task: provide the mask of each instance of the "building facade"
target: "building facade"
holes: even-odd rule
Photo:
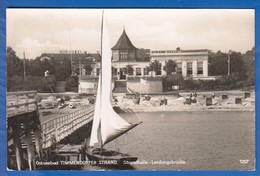
[[[116,46],[113,46],[111,50],[112,50],[112,55],[113,61],[135,61],[136,59],[136,52],[137,48],[133,45],[126,33],[124,28],[122,35],[121,33],[121,35],[119,39],[115,45]]]
[[[191,78],[195,80],[211,80],[216,78],[208,77],[208,66],[209,50],[205,49],[189,50],[183,50],[179,48],[175,50],[154,50],[150,51],[149,56],[149,60],[145,61],[141,59],[137,59],[137,48],[133,44],[129,38],[125,30],[124,29],[121,35],[115,45],[111,48],[112,56],[112,64],[113,80],[126,81],[126,85],[134,85],[132,80],[140,80],[140,78],[146,78],[154,77],[159,78],[167,74],[163,69],[166,64],[168,60],[172,60],[177,64],[176,72],[182,75],[186,79]],[[50,57],[54,58],[58,60],[66,59],[70,59],[72,64],[74,68],[78,70],[79,82],[79,93],[95,93],[97,87],[97,83],[98,77],[100,73],[100,65],[101,57],[99,53],[89,53],[83,52],[78,51],[73,53],[63,52],[56,54],[46,54],[42,55],[42,60]],[[156,73],[149,71],[150,63],[156,60],[161,64],[161,70]],[[155,80],[158,82],[158,79]]]
[[[162,65],[162,67],[166,64],[168,60],[173,60],[177,65],[176,72],[181,74],[184,78],[191,77],[194,79],[207,79],[208,77],[208,64],[209,50],[205,49],[193,50],[182,50],[179,48],[175,49],[177,50],[154,50],[150,52],[151,61],[155,60],[159,61]],[[162,69],[162,75],[166,74],[164,70]]]

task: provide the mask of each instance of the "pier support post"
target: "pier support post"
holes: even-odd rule
[[[34,170],[36,169],[35,160],[35,152],[34,145],[32,139],[30,127],[29,125],[24,123],[25,135],[24,139],[24,143],[27,145],[27,149],[28,159],[29,170]]]
[[[41,134],[41,127],[39,123],[34,130],[35,140],[36,151],[38,155],[39,160],[42,160],[43,159],[42,144],[43,144]]]
[[[13,142],[14,140],[14,145],[16,158],[17,168],[18,170],[22,170],[22,162],[23,164],[22,159],[22,154],[21,145],[20,136],[18,135],[14,135]]]

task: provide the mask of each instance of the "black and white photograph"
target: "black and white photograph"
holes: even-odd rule
[[[255,171],[255,154],[255,9],[249,9],[93,9],[87,8],[75,9],[49,8],[8,8],[6,12],[6,75],[7,163],[8,170],[140,170],[199,171],[203,170],[226,171]]]

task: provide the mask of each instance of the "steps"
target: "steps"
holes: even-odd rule
[[[127,89],[127,81],[125,80],[115,80],[115,83],[113,93],[129,93],[129,91]]]

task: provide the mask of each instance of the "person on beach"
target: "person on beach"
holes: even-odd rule
[[[197,97],[197,93],[195,89],[194,95],[195,99]]]

